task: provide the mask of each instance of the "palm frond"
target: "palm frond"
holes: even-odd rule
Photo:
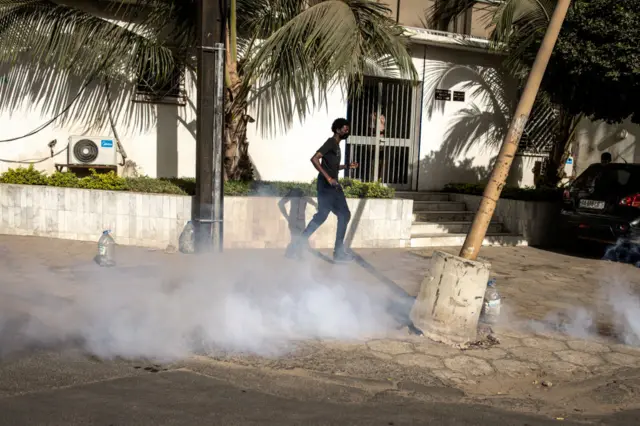
[[[500,145],[505,135],[514,105],[511,99],[511,89],[513,84],[508,73],[502,68],[497,69],[474,65],[463,65],[441,62],[432,65],[425,69],[425,87],[426,113],[430,118],[435,114],[444,112],[444,102],[435,100],[435,90],[444,88],[465,91],[468,96],[468,100],[472,102],[469,106],[461,110],[453,117],[445,134],[445,139],[443,144],[449,155],[456,156],[466,152],[475,144],[494,148]]]
[[[0,105],[11,111],[24,101],[40,106],[43,119],[56,116],[62,111],[66,111],[57,122],[80,123],[84,128],[74,130],[97,132],[105,129],[108,123],[106,97],[102,83],[106,78],[110,83],[116,121],[124,134],[133,129],[148,129],[155,121],[152,105],[131,102],[137,81],[143,70],[155,77],[157,84],[162,84],[184,57],[185,46],[192,45],[193,29],[188,28],[192,23],[182,24],[179,18],[185,15],[184,10],[174,7],[170,1],[150,0],[138,0],[127,3],[115,2],[107,4],[73,0],[67,0],[62,4],[47,0],[23,0],[19,1],[0,1],[0,61],[11,69],[5,77],[7,83],[0,88]],[[171,44],[165,39],[171,33]],[[176,32],[182,25],[186,26],[183,30]]]
[[[425,23],[430,29],[442,30],[446,28],[448,24],[457,18],[460,14],[473,7],[478,2],[475,0],[436,0],[430,7],[425,10],[426,18]]]
[[[259,123],[262,131],[272,133],[290,125],[296,116],[302,119],[312,110],[325,103],[326,94],[337,86],[347,87],[350,82],[357,81],[367,71],[388,69],[393,65],[401,75],[415,80],[417,76],[407,49],[406,40],[398,26],[386,16],[388,9],[383,5],[369,0],[328,0],[312,3],[266,38],[244,66],[248,84],[260,86],[255,98]]]
[[[536,43],[540,32],[544,32],[549,24],[550,18],[558,0],[507,0],[497,9],[493,20],[494,30],[491,37],[494,48],[507,49],[508,56],[505,63],[514,75],[522,76],[528,69],[521,60],[523,52],[527,51],[533,43]]]
[[[12,63],[27,56],[32,63],[67,71],[78,76],[88,76],[98,73],[118,79],[130,78],[144,68],[151,69],[160,79],[169,75],[175,67],[176,57],[173,49],[158,39],[166,31],[167,23],[153,27],[158,17],[151,6],[164,6],[163,2],[151,4],[142,0],[126,4],[118,2],[102,11],[100,16],[77,7],[46,0],[25,0],[18,2],[0,2],[0,62]],[[135,7],[145,7],[145,14],[135,13]]]
[[[325,103],[327,92],[337,86],[360,80],[363,74],[382,75],[397,75],[416,79],[416,73],[406,46],[407,41],[399,27],[387,17],[388,7],[371,0],[237,0],[238,46],[239,57],[238,70],[243,86],[240,91],[244,95],[252,93],[251,99],[259,109],[263,129],[282,129],[290,125],[295,116],[302,118],[313,108]],[[0,0],[0,62],[25,66],[29,64],[39,73],[56,72],[83,80],[108,79],[114,87],[131,87],[144,70],[161,84],[163,79],[170,78],[177,65],[183,62],[193,67],[191,53],[196,44],[197,0],[138,0],[99,2],[80,0],[14,0]]]

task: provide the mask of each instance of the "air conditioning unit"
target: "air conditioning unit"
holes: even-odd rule
[[[83,136],[71,136],[69,140],[68,151],[68,165],[90,165],[117,166],[118,162],[116,142],[113,138],[105,137]]]

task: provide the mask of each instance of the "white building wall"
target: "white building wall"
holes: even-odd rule
[[[327,94],[326,104],[311,112],[302,123],[299,119],[294,120],[293,126],[288,130],[275,135],[261,133],[257,122],[249,124],[247,136],[249,143],[249,154],[254,165],[256,177],[261,180],[276,181],[291,181],[308,182],[314,179],[318,173],[309,161],[313,155],[327,139],[332,136],[331,127],[333,121],[338,118],[346,118],[347,108],[347,101],[341,89],[337,87]],[[346,149],[344,141],[341,145],[343,163]]]
[[[86,82],[59,75],[52,79],[40,76],[36,73],[24,73],[17,68],[0,70],[3,77],[0,89],[0,140],[20,138],[14,141],[0,143],[0,160],[27,161],[43,159],[50,155],[49,141],[57,140],[54,152],[66,147],[69,137],[78,135],[114,137],[113,132],[108,120],[105,87],[94,84],[87,87],[74,103],[73,99]],[[140,173],[155,177],[195,176],[195,106],[195,87],[191,78],[187,78],[186,88],[191,100],[186,106],[145,104],[133,102],[123,94],[131,91],[112,89],[113,114],[116,122],[115,126],[129,159],[136,163]],[[67,164],[67,153],[63,152],[54,158],[49,158],[35,165],[40,170],[52,172],[56,163]],[[49,126],[34,134],[28,135],[61,113],[70,104],[70,110]],[[21,165],[2,161],[0,165],[0,172]]]
[[[116,120],[116,129],[129,159],[135,163],[140,174],[156,177],[195,177],[195,147],[196,89],[194,79],[188,75],[186,79],[187,105],[134,103],[129,99],[122,99],[122,92],[112,91],[113,109]],[[303,124],[297,119],[290,130],[274,136],[261,134],[256,123],[250,124],[248,129],[249,151],[259,178],[263,180],[310,181],[317,175],[309,160],[313,154],[331,134],[331,126],[333,119],[346,116],[346,101],[339,87],[327,95],[327,104],[310,113]],[[26,88],[21,85],[24,78],[13,75],[6,69],[6,78],[0,92],[4,101],[0,101],[0,139],[14,138],[28,134],[61,112],[70,102],[84,82],[74,79],[64,79],[58,76],[55,85],[45,79]],[[55,152],[65,147],[71,135],[114,136],[108,121],[104,88],[91,86],[74,104],[70,112],[38,133],[12,142],[0,143],[0,159],[23,161],[46,158],[51,154],[47,144],[52,140],[57,139]],[[56,163],[67,163],[66,151],[59,155],[36,164],[36,168],[52,173]],[[87,129],[85,123],[98,121],[95,116],[89,119],[82,112],[88,109],[95,110],[104,122]],[[21,164],[0,162],[0,172]]]
[[[421,46],[413,48],[414,62],[424,84],[424,96],[419,149],[418,190],[438,190],[448,183],[475,183],[485,180],[491,171],[490,167],[498,151],[499,145],[490,143],[487,133],[482,130],[494,124],[507,123],[508,117],[505,113],[509,109],[506,103],[515,101],[515,92],[508,89],[501,95],[500,88],[487,83],[470,87],[468,82],[475,81],[482,82],[481,72],[497,68],[501,58],[487,53],[479,53],[428,46]],[[464,102],[434,100],[434,89],[443,89],[466,92]],[[473,112],[479,132],[470,136],[468,123],[464,122],[465,111]],[[516,162],[511,180],[512,184],[522,185],[528,178],[520,172],[522,168]],[[447,77],[441,78],[446,71]]]
[[[440,107],[429,111],[434,79],[442,69],[454,64],[461,66],[449,76],[441,88],[455,90],[462,89],[471,74],[460,68],[487,69],[498,65],[500,58],[487,54],[433,47],[413,46],[414,61],[420,79],[425,82],[425,98],[421,104],[421,128],[419,140],[419,163],[413,168],[417,175],[417,190],[436,190],[451,182],[480,182],[488,176],[490,164],[497,152],[482,135],[465,139],[457,129],[460,110],[474,108],[481,112],[480,125],[485,126],[505,118],[493,107],[486,93],[474,96],[467,90],[464,102],[438,102]],[[123,91],[113,93],[116,128],[130,160],[136,163],[139,172],[152,177],[195,176],[195,114],[196,90],[193,78],[188,75],[186,83],[188,101],[185,106],[134,103],[122,96]],[[330,125],[335,118],[347,116],[347,100],[338,86],[327,97],[327,104],[310,113],[304,121],[295,120],[292,128],[275,136],[261,134],[255,122],[248,127],[249,153],[255,166],[257,178],[264,180],[311,181],[317,173],[308,161],[315,151],[331,134]],[[65,80],[58,75],[55,82],[44,79],[16,77],[15,70],[5,70],[1,75],[7,76],[0,88],[0,140],[27,134],[62,111],[76,93],[83,82]],[[43,131],[13,142],[0,143],[0,159],[15,160],[31,160],[49,156],[48,142],[57,138],[56,150],[63,148],[71,135],[113,136],[107,119],[104,88],[92,86],[75,104],[71,111]],[[59,156],[39,163],[35,166],[51,173],[55,163],[66,163],[66,152]],[[524,171],[530,166],[519,167],[516,162],[511,184],[528,184]],[[85,128],[86,123],[96,122],[95,117],[82,113],[93,108],[103,121],[92,129]],[[0,172],[16,164],[0,163]],[[457,136],[449,138],[451,130]],[[454,146],[465,146],[457,151]]]
[[[640,163],[640,125],[634,124],[627,120],[618,124],[609,124],[605,122],[585,119],[580,122],[576,131],[576,141],[573,148],[574,168],[575,175],[579,175],[591,164],[600,162],[601,153],[607,152],[611,153],[614,162]]]

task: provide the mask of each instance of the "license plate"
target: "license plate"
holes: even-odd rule
[[[580,207],[583,208],[593,209],[597,210],[601,210],[605,208],[605,202],[603,201],[588,200],[582,199],[584,200],[580,200]]]

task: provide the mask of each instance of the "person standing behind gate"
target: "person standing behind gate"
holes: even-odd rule
[[[338,172],[347,168],[354,169],[358,167],[358,163],[353,162],[348,166],[340,165],[341,155],[340,142],[347,139],[350,134],[350,124],[345,118],[339,118],[334,121],[331,128],[333,135],[317,151],[311,159],[313,165],[319,173],[317,183],[318,210],[296,244],[296,247],[288,257],[300,257],[302,253],[302,248],[307,246],[309,238],[326,220],[330,212],[334,213],[337,217],[337,229],[333,257],[335,262],[347,262],[353,260],[353,256],[346,252],[344,245],[344,240],[351,215],[344,193],[338,182]]]

